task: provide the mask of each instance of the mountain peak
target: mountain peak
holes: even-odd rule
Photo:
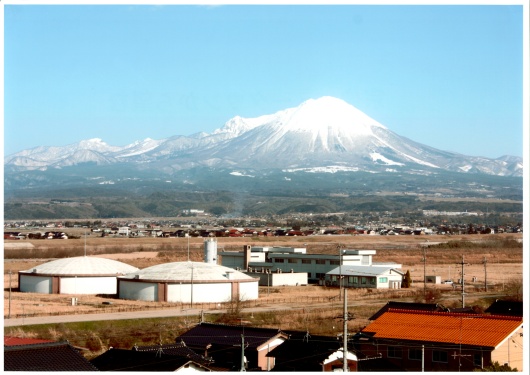
[[[284,111],[284,117],[281,122],[290,130],[307,131],[318,131],[330,128],[342,133],[354,133],[360,136],[373,134],[372,127],[377,127],[386,129],[387,128],[352,105],[340,99],[329,96],[324,96],[319,98],[307,100],[297,107]]]
[[[309,99],[295,107],[252,118],[233,117],[211,135],[197,133],[192,137],[177,136],[156,141],[149,138],[124,147],[109,146],[99,138],[93,138],[63,147],[41,147],[20,152],[5,159],[4,165],[9,165],[18,170],[37,168],[69,166],[90,161],[98,164],[125,163],[137,164],[140,169],[148,164],[150,168],[168,173],[197,166],[232,166],[270,169],[279,168],[318,168],[332,165],[372,172],[387,171],[387,169],[430,173],[434,170],[444,170],[471,173],[485,173],[499,175],[522,176],[522,158],[503,157],[496,160],[461,155],[434,149],[398,135],[345,101],[331,96],[324,96],[314,99]]]

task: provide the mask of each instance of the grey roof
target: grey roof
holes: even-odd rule
[[[132,266],[115,260],[103,258],[95,257],[79,256],[81,257],[64,258],[51,261],[24,271],[20,271],[20,273],[35,273],[37,274],[74,276],[78,275],[111,276],[121,275],[136,271],[138,268]]]
[[[4,371],[23,371],[27,372],[40,371],[97,371],[97,369],[72,346],[65,340],[60,342],[56,342],[10,346],[4,346]]]
[[[188,282],[193,278],[194,282],[207,281],[215,282],[232,280],[249,281],[257,280],[257,279],[235,270],[231,268],[215,264],[200,262],[194,262],[189,261],[185,262],[175,262],[162,264],[153,266],[124,275],[119,279],[137,279],[180,282]]]
[[[398,274],[403,275],[403,272],[394,268],[387,266],[361,266],[344,265],[334,268],[326,274],[333,275],[354,276],[378,276],[386,273],[390,271],[395,272]]]

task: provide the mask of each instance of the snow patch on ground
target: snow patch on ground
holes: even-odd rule
[[[389,159],[378,153],[374,152],[369,154],[371,155],[370,156],[374,162],[378,161],[379,160],[384,163],[388,165],[397,165],[402,166],[405,164],[397,162],[396,162]]]
[[[292,172],[296,172],[317,173],[325,173],[348,172],[355,172],[359,171],[359,168],[355,167],[339,166],[325,166],[325,167],[303,168],[288,169],[284,169],[283,172],[292,173]]]
[[[230,175],[243,177],[247,177],[254,178],[255,176],[242,173],[237,171],[232,171],[234,172],[230,172]]]

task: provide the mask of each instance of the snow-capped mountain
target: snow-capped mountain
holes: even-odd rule
[[[93,139],[62,147],[38,147],[5,157],[5,166],[18,170],[58,168],[89,162],[99,165],[111,165],[115,163],[129,163],[166,173],[198,166],[223,167],[258,170],[263,169],[302,170],[333,168],[372,172],[395,171],[410,172],[443,170],[466,173],[480,173],[504,176],[522,176],[522,158],[507,156],[496,159],[468,156],[439,150],[413,141],[397,134],[343,100],[331,97],[324,97],[317,99],[310,99],[298,106],[255,118],[234,117],[211,134],[199,133],[192,136],[176,136],[160,140],[146,139],[123,147],[109,146],[100,139]]]

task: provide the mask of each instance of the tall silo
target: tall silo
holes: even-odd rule
[[[206,263],[213,264],[217,264],[217,242],[215,238],[209,238],[204,241],[204,262]]]

